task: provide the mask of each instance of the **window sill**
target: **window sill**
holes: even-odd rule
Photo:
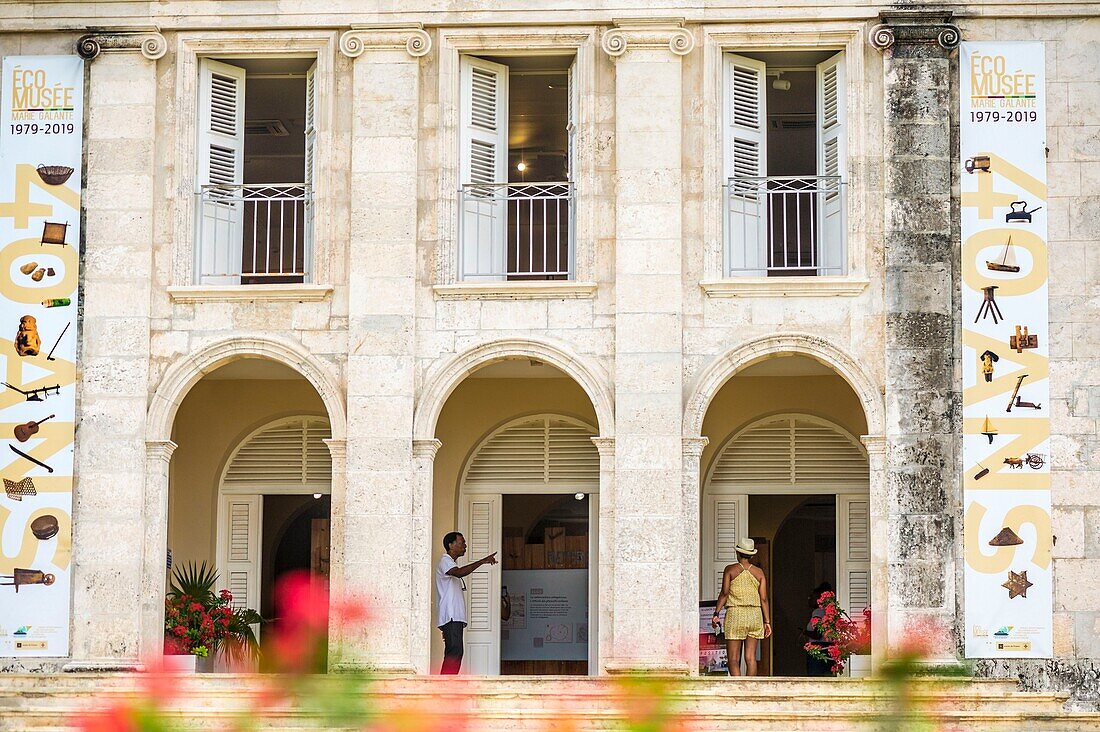
[[[829,277],[772,277],[734,278],[701,282],[700,286],[707,296],[713,298],[758,297],[854,297],[859,295],[869,286],[869,280],[844,277]]]
[[[594,282],[558,281],[525,281],[523,282],[465,282],[453,284],[433,286],[433,293],[437,299],[446,300],[525,300],[548,299],[583,299],[594,298],[598,285]]]
[[[317,302],[329,298],[334,286],[317,284],[272,284],[270,285],[205,285],[169,287],[167,291],[173,302],[180,303],[272,301]]]

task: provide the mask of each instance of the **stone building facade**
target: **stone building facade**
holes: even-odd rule
[[[724,539],[748,532],[779,550],[781,523],[820,497],[808,526],[835,508],[832,578],[849,602],[872,607],[876,656],[920,620],[959,630],[962,575],[959,247],[958,40],[1038,40],[1046,43],[1049,166],[1054,659],[978,663],[978,671],[1096,697],[1100,634],[1100,451],[1100,320],[1096,319],[1100,161],[1100,20],[1091,4],[949,3],[929,8],[858,3],[521,3],[495,8],[410,2],[396,10],[348,1],[235,3],[0,3],[0,55],[81,53],[88,59],[81,340],[78,373],[72,646],[66,662],[25,659],[4,668],[109,668],[129,665],[161,644],[165,559],[213,561],[260,605],[270,581],[262,536],[303,510],[258,495],[329,501],[328,568],[334,589],[361,594],[379,609],[377,627],[342,639],[375,668],[421,674],[438,667],[431,575],[444,532],[463,526],[476,550],[505,552],[511,495],[583,497],[588,577],[588,673],[640,668],[693,673],[700,600],[713,599],[711,571],[729,558]],[[278,427],[303,442],[299,487],[270,490],[237,459]],[[485,632],[470,627],[468,664],[500,672],[499,576],[476,586]],[[778,429],[791,445],[786,483],[748,467]],[[544,471],[533,478],[492,457],[533,433]],[[239,91],[227,134],[246,126],[243,143],[212,137],[225,82]],[[253,557],[233,566],[232,516],[249,516]],[[768,186],[739,191],[734,180],[801,179],[788,195]],[[257,223],[275,201],[302,219],[292,224]],[[834,458],[793,455],[818,436]],[[554,468],[556,451],[568,442],[577,469]],[[946,633],[937,654],[958,656],[957,633]],[[219,179],[213,171],[225,150],[236,170]],[[307,171],[280,188],[287,160]],[[210,264],[225,253],[218,231],[232,240],[229,265]],[[783,196],[811,213],[776,213]],[[736,99],[737,83],[749,84],[748,108]],[[785,156],[809,138],[810,157]]]

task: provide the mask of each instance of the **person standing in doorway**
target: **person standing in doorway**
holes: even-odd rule
[[[723,574],[722,587],[711,622],[717,628],[721,608],[726,607],[724,634],[726,640],[728,673],[732,676],[741,676],[741,657],[745,659],[747,675],[757,676],[757,650],[761,639],[771,637],[770,609],[767,598],[766,580],[762,570],[751,563],[751,557],[757,553],[753,539],[745,537],[739,540],[735,546],[738,562],[726,567]]]
[[[485,564],[493,565],[497,563],[495,552],[475,562],[459,566],[456,561],[466,553],[466,541],[460,532],[449,532],[443,539],[444,553],[437,566],[435,576],[437,595],[437,626],[442,632],[444,643],[444,658],[440,674],[459,674],[463,655],[463,631],[466,625],[466,606],[463,594],[466,588],[463,578]]]

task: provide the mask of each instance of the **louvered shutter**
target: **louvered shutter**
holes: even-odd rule
[[[304,163],[304,183],[308,186],[313,186],[315,177],[315,150],[317,121],[316,102],[316,84],[315,77],[317,65],[315,62],[306,72],[305,83],[305,111],[304,130],[305,140]]]
[[[507,154],[508,67],[469,56],[462,56],[460,62],[461,100],[460,170],[461,184],[473,184],[481,187],[467,188],[461,215],[461,278],[467,280],[502,280],[505,275],[505,237],[507,221],[505,190],[491,185],[507,182]]]
[[[576,183],[577,173],[577,152],[576,148],[577,130],[577,111],[578,105],[576,75],[576,58],[569,65],[567,80],[567,175],[566,180]]]
[[[223,478],[223,485],[229,488],[238,489],[251,486],[258,490],[280,487],[308,487],[310,492],[328,492],[332,474],[331,455],[325,442],[331,435],[328,420],[312,417],[297,417],[286,420],[282,420],[261,429],[244,440],[230,459]]]
[[[846,106],[844,53],[839,53],[816,67],[817,79],[818,175],[836,178],[821,182],[826,188],[818,214],[820,236],[818,238],[818,275],[838,275],[846,273],[846,238],[844,228],[843,198],[838,181],[846,177]]]
[[[713,495],[708,499],[709,517],[707,528],[706,544],[710,548],[704,555],[705,562],[701,576],[701,593],[704,598],[717,597],[721,590],[723,572],[726,566],[737,561],[736,553],[734,548],[739,538],[747,534],[748,520],[748,495]]]
[[[837,495],[837,524],[839,545],[838,558],[838,595],[841,605],[854,620],[861,620],[864,609],[871,607],[870,544],[870,528],[869,501],[866,496]]]
[[[726,57],[725,130],[725,168],[729,190],[726,221],[729,271],[733,276],[763,276],[767,275],[766,199],[762,194],[764,183],[758,179],[766,175],[766,66],[764,62],[727,53]]]
[[[590,440],[597,434],[591,427],[567,418],[551,415],[543,415],[516,421],[504,426],[481,443],[468,463],[464,476],[464,485],[468,488],[508,485],[511,490],[526,487],[536,491],[548,487],[589,492],[599,490],[599,453]]]
[[[789,415],[767,419],[750,426],[723,447],[710,477],[711,485],[728,487],[779,485],[804,487],[810,491],[834,485],[866,485],[869,479],[869,467],[862,449],[852,438],[830,423],[810,417]]]
[[[245,69],[203,57],[200,61],[198,160],[198,186],[238,186],[243,183],[245,95]],[[198,247],[198,275],[200,284],[239,284],[241,271],[243,207],[239,201],[230,200],[230,195],[239,195],[238,189],[212,189],[204,199],[201,214],[201,240]]]
[[[233,607],[258,609],[260,598],[260,555],[262,520],[262,496],[258,495],[243,496],[222,496],[220,514],[224,523],[221,560],[219,573],[221,582],[233,594]]]
[[[467,619],[464,668],[468,673],[480,675],[495,675],[499,673],[500,659],[500,607],[501,575],[497,567],[483,567],[466,576],[464,580],[466,585]],[[501,497],[497,495],[465,496],[461,504],[459,530],[465,536],[468,548],[465,561],[475,561],[493,552],[499,552],[501,540]]]

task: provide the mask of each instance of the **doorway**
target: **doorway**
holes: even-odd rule
[[[466,537],[469,562],[496,551],[502,567],[476,571],[466,578],[467,625],[463,671],[478,675],[521,674],[587,674],[596,669],[595,645],[597,611],[595,605],[598,594],[596,564],[588,560],[597,552],[598,519],[599,456],[594,444],[595,428],[579,420],[559,414],[543,414],[511,419],[481,440],[466,463],[458,496],[458,530]]]
[[[501,675],[587,675],[589,651],[589,612],[588,589],[590,500],[583,492],[572,495],[504,495],[502,504],[503,546],[501,581]]]
[[[750,517],[757,514],[780,519],[771,544],[771,559],[768,577],[771,589],[772,616],[774,635],[764,653],[770,655],[772,676],[807,676],[804,632],[814,606],[810,600],[812,590],[826,581],[832,589],[836,588],[837,533],[836,528],[836,495],[820,495],[816,496],[783,496],[777,498],[801,500],[794,508],[787,511],[774,496],[750,496]]]

